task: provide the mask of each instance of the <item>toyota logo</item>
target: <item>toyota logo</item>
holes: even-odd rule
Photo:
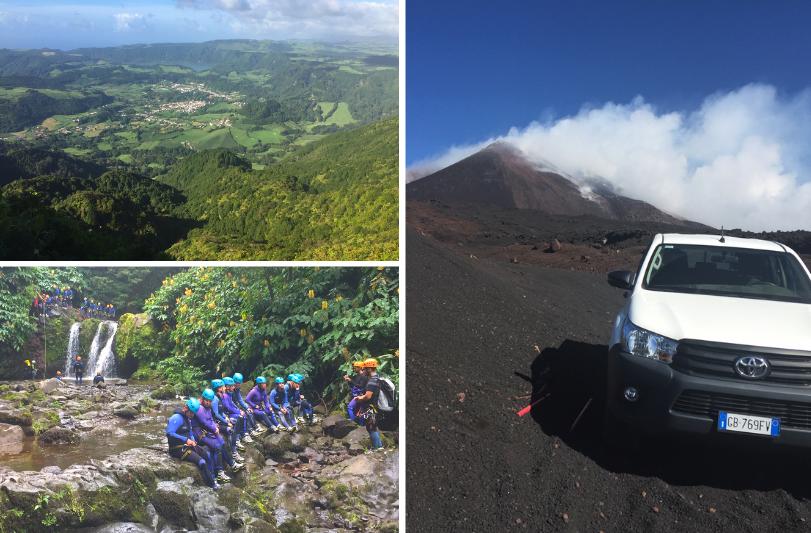
[[[734,364],[735,371],[742,377],[749,379],[759,379],[765,377],[769,371],[769,363],[765,358],[758,356],[744,356],[738,358]]]

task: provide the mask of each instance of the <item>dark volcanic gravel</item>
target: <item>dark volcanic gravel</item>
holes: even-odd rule
[[[409,532],[470,531],[786,531],[809,530],[811,482],[808,454],[740,446],[740,439],[711,444],[651,439],[637,452],[619,452],[603,446],[600,436],[602,365],[612,318],[623,301],[621,291],[607,286],[602,275],[476,258],[454,251],[455,244],[443,243],[409,229],[407,233],[407,523]],[[535,398],[543,398],[528,415],[520,419],[515,413]],[[573,429],[572,424],[590,399],[591,403]]]

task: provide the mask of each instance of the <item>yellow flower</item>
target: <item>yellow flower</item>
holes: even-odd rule
[[[305,328],[301,328],[300,331],[300,336],[302,337],[306,337],[307,335],[307,330]]]
[[[191,296],[193,293],[191,289],[190,288],[186,288],[184,292],[185,295],[187,296]]]
[[[229,325],[231,326],[229,327],[233,327],[237,324],[233,321],[230,321]]]
[[[216,303],[212,301],[212,302],[209,303],[208,306],[209,309],[215,309],[216,307]]]
[[[265,339],[263,342],[263,344],[265,347],[269,347],[269,340]]]
[[[328,308],[328,301],[324,300],[323,299],[321,306],[322,310],[327,310]]]
[[[180,298],[176,298],[176,304],[180,304],[180,300],[181,302]]]
[[[308,292],[308,297],[311,299],[315,297],[315,291],[312,289],[311,288]]]
[[[188,306],[184,304],[184,305],[181,306],[180,309],[179,308],[181,314],[182,314],[188,311]]]
[[[218,341],[218,347],[220,348],[224,347],[225,343],[222,339]]]
[[[336,299],[337,302],[339,302],[343,300],[343,298],[340,294],[338,295],[337,295],[335,299]]]
[[[235,288],[237,287],[237,283],[234,281],[232,281],[232,287]]]
[[[394,355],[399,358],[400,354],[399,348],[398,350],[395,350]]]

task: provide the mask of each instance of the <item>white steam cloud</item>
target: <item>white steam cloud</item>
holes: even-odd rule
[[[523,151],[528,159],[542,166],[551,165],[577,178],[605,178],[622,194],[646,201],[667,212],[717,227],[739,227],[750,230],[811,229],[811,90],[785,98],[769,85],[751,84],[731,92],[711,95],[696,111],[661,113],[639,96],[628,104],[608,103],[599,108],[584,108],[577,115],[546,123],[534,122],[523,129],[512,128],[506,135],[473,145],[453,147],[441,156],[416,163],[408,170],[410,182],[467,156],[497,140],[507,141]]]

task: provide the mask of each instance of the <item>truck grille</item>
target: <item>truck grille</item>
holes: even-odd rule
[[[672,367],[677,370],[692,375],[714,377],[743,381],[768,382],[799,386],[811,386],[811,352],[771,349],[687,340],[679,341],[678,351],[674,357]],[[737,374],[734,368],[735,360],[744,355],[757,355],[769,361],[770,371],[764,378],[755,380],[743,378]]]
[[[672,410],[688,414],[708,417],[715,420],[720,410],[737,413],[759,416],[781,418],[781,426],[804,429],[811,429],[811,403],[793,402],[777,400],[769,400],[726,394],[721,394],[699,391],[688,390],[681,393],[673,405]]]

